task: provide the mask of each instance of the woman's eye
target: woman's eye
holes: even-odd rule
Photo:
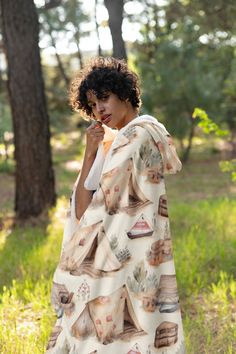
[[[108,99],[109,97],[109,95],[106,95],[102,97],[101,100],[104,101]]]

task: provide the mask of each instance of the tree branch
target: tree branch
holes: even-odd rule
[[[63,0],[45,0],[45,2],[44,9],[47,10],[57,7],[60,5],[61,5],[62,1]]]

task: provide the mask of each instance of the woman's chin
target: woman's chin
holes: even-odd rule
[[[114,123],[110,120],[109,122],[105,123],[103,123],[103,124],[112,129],[115,129]]]

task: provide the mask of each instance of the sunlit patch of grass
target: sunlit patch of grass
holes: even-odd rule
[[[36,284],[32,282],[30,278],[25,279],[23,282],[13,281],[10,288],[5,287],[0,297],[0,345],[1,353],[6,354],[19,354],[42,353],[45,351],[45,347],[48,337],[48,333],[50,332],[55,316],[49,302],[49,296],[51,284],[51,279],[44,279],[43,275]]]
[[[39,225],[16,227],[11,232],[7,229],[3,230],[1,236],[0,241],[2,240],[0,256],[0,262],[1,266],[0,271],[0,286],[10,284],[12,279],[24,279],[28,277],[32,280],[36,282],[40,276],[42,274],[49,278],[56,265],[57,260],[56,255],[59,257],[60,247],[63,231],[63,222],[65,218],[65,211],[68,206],[68,202],[63,196],[57,200],[57,206],[51,210],[48,220]]]
[[[196,201],[194,206],[190,206],[186,204],[171,204],[170,211],[170,217],[175,256],[177,265],[177,273],[179,277],[180,292],[184,289],[183,294],[187,295],[205,288],[209,283],[218,281],[221,269],[232,274],[236,274],[236,265],[235,261],[236,255],[236,242],[235,238],[236,224],[236,201],[225,199],[205,201]]]
[[[226,197],[235,199],[236,195],[236,183],[232,182],[230,174],[224,173],[220,170],[219,163],[220,159],[216,155],[213,159],[212,155],[211,158],[205,158],[199,161],[190,160],[189,162],[183,165],[182,170],[175,175],[168,175],[165,177],[167,189],[167,196],[170,196],[170,203],[176,202],[195,203],[196,200],[206,200],[222,197]]]
[[[1,277],[0,279],[3,290],[0,296],[0,343],[1,353],[8,354],[22,354],[43,353],[45,350],[45,346],[54,321],[55,321],[55,315],[50,303],[50,294],[52,282],[52,275],[55,269],[59,259],[65,216],[65,211],[68,206],[68,201],[63,197],[58,199],[57,206],[50,211],[48,223],[42,227],[29,226],[16,229],[3,238],[0,254],[1,268]],[[8,230],[4,230],[6,234]]]
[[[235,324],[236,318],[236,280],[233,276],[236,272],[236,242],[235,238],[236,226],[236,201],[226,198],[212,200],[196,201],[194,205],[180,204],[171,204],[170,213],[172,235],[179,293],[183,314],[187,348],[187,353],[195,354],[206,353],[236,353],[236,328]]]
[[[185,330],[188,334],[187,339],[187,348],[189,348],[188,353],[223,353],[236,353],[236,328],[235,324],[236,318],[236,281],[231,274],[229,276],[226,272],[220,271],[218,283],[211,283],[209,287],[200,295],[194,296],[191,299],[192,304],[189,302],[186,306],[186,311],[184,321],[184,326]]]

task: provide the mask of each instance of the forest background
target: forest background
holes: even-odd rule
[[[127,60],[130,67],[140,75],[143,101],[142,112],[152,114],[165,125],[174,138],[184,167],[180,173],[166,178],[168,199],[175,261],[187,350],[188,354],[217,353],[236,353],[236,187],[235,182],[236,126],[236,6],[235,0],[216,0],[211,2],[206,0],[95,0],[91,1],[69,0],[0,0],[0,227],[0,353],[9,354],[43,353],[55,320],[55,315],[50,303],[52,276],[59,258],[65,215],[72,187],[81,166],[81,159],[83,155],[85,130],[88,125],[78,114],[71,111],[68,102],[68,91],[71,78],[94,55],[113,55]],[[219,127],[228,133],[221,135]]]

